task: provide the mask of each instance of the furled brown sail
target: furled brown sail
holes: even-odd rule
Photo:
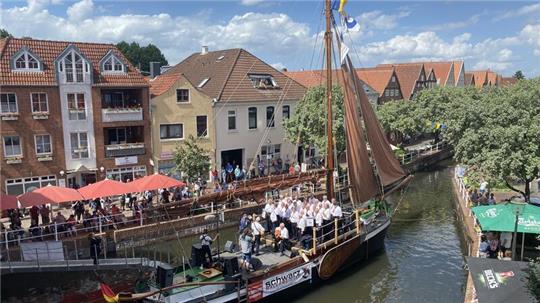
[[[378,184],[371,165],[363,132],[359,118],[357,95],[354,90],[352,80],[346,66],[342,67],[342,78],[344,94],[344,104],[347,151],[349,182],[351,186],[352,200],[359,203],[366,201],[377,195],[380,191]]]

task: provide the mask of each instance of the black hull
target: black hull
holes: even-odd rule
[[[371,257],[381,253],[384,248],[384,242],[389,225],[381,230],[371,238],[365,241],[365,236],[355,238],[355,240],[363,241],[358,248],[354,252],[343,264],[339,269],[338,272],[344,271],[346,269],[353,269],[357,267],[356,269],[361,269],[362,262],[367,260]],[[279,301],[287,302],[294,298],[298,298],[317,287],[322,282],[327,282],[332,280],[332,278],[325,280],[320,278],[316,267],[314,267],[312,271],[312,278],[311,282],[307,282],[291,287],[271,296],[265,298],[256,302],[281,302]]]

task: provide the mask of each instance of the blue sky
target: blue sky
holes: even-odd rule
[[[200,50],[201,45],[209,45],[210,50],[240,47],[244,48],[276,67],[286,67],[290,70],[321,68],[322,1],[271,1],[251,0],[229,1],[99,1],[34,0],[30,1],[2,1],[0,26],[16,36],[29,36],[42,39],[111,42],[136,41],[142,44],[153,43],[162,49],[171,64],[177,63],[190,54]],[[440,1],[436,2],[382,1],[349,1],[345,9],[361,23],[361,31],[350,35],[346,40],[354,53],[352,57],[358,67],[369,67],[380,63],[422,60],[465,60],[466,70],[489,68],[505,75],[510,75],[521,69],[527,77],[540,76],[540,3],[511,1]]]

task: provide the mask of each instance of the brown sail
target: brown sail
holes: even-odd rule
[[[353,80],[350,75],[346,66],[342,66],[342,78],[344,94],[344,104],[347,151],[349,182],[351,186],[352,198],[353,202],[364,202],[376,196],[380,191],[369,157],[363,132],[360,122],[360,115],[358,109],[358,96],[355,92]]]
[[[357,74],[354,72],[354,68],[350,59],[347,54],[342,69],[347,71],[348,78],[355,82],[350,87],[354,87],[359,101],[361,114],[364,122],[367,138],[371,151],[371,155],[375,161],[380,181],[384,187],[385,186],[392,184],[406,176],[406,175],[394,154],[386,137],[378,121],[375,113],[363,89],[362,84],[358,78]]]

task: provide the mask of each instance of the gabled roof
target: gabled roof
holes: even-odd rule
[[[150,85],[150,93],[152,98],[160,95],[167,91],[177,80],[181,78],[181,74],[162,74],[164,75],[160,75],[153,79],[149,79],[147,80]]]
[[[474,77],[474,82],[475,86],[479,88],[483,87],[486,82],[487,84],[487,71],[472,71],[470,72]]]
[[[391,79],[392,75],[395,73],[394,69],[390,69],[364,68],[363,69],[359,68],[360,69],[356,69],[357,74],[360,80],[361,80],[379,93],[379,96],[382,96]]]
[[[450,71],[452,67],[453,63],[454,62],[423,62],[426,70],[428,70],[433,69],[438,83],[441,86],[446,86],[448,80],[450,75]]]
[[[488,70],[487,73],[488,84],[492,86],[496,86],[498,85],[498,81],[499,79],[498,74],[492,71]]]
[[[71,45],[80,51],[83,56],[89,60],[93,70],[93,85],[100,86],[148,86],[142,75],[134,68],[120,51],[112,44],[59,41],[11,38],[2,39],[0,43],[0,85],[24,85],[53,86],[57,85],[56,76],[55,60]],[[41,59],[44,67],[42,72],[12,71],[10,62],[13,55],[25,47]],[[126,74],[110,73],[101,74],[99,61],[110,51],[111,51],[128,66],[128,72]]]
[[[475,85],[475,83],[474,74],[470,72],[466,72],[464,75],[464,85],[467,86]]]
[[[244,49],[231,49],[209,52],[204,54],[198,53],[193,54],[175,66],[166,71],[163,75],[180,74],[192,83],[201,83],[205,79],[209,79],[204,86],[197,88],[207,95],[220,101],[267,101],[290,100],[298,100],[302,98],[305,92],[305,87],[264,62]],[[277,84],[277,88],[263,89],[254,87],[248,74],[257,74],[270,75]]]
[[[464,72],[464,62],[462,61],[453,61],[454,69],[453,68],[454,74],[455,87],[456,86],[457,86],[459,78],[459,75]]]
[[[377,68],[382,69],[390,69],[394,68],[399,82],[400,83],[401,93],[404,99],[411,99],[413,94],[416,83],[419,79],[424,65],[423,63],[405,63],[403,64],[381,64],[377,65]]]
[[[293,79],[297,82],[304,86],[308,88],[321,85],[325,85],[326,78],[324,70],[308,70],[306,71],[285,71],[284,74]]]

